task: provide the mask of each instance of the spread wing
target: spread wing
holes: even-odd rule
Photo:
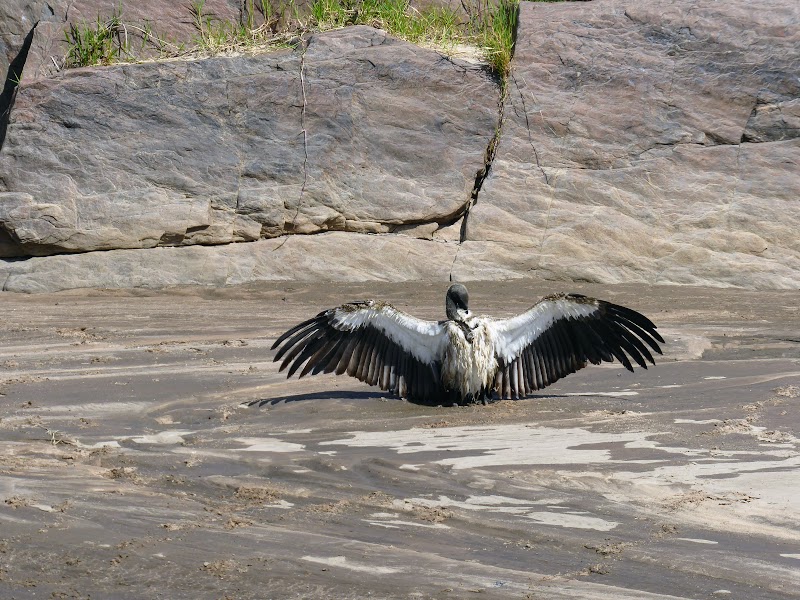
[[[440,367],[447,338],[443,324],[415,318],[385,303],[369,301],[351,303],[320,312],[317,316],[301,323],[281,335],[271,347],[279,349],[273,361],[283,360],[279,371],[289,368],[289,378],[305,363],[300,375],[334,372],[338,375],[345,373],[367,383],[409,399],[425,402],[435,400],[440,392]]]
[[[495,377],[494,390],[503,398],[520,397],[551,384],[557,380],[586,366],[588,361],[594,364],[619,360],[628,370],[634,371],[629,357],[642,367],[647,368],[646,361],[655,364],[649,348],[661,355],[661,350],[657,342],[664,342],[653,323],[645,316],[629,308],[577,294],[560,294],[544,298],[529,310],[513,318],[492,322],[490,326],[494,337],[498,371]]]

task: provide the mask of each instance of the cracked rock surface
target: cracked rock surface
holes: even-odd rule
[[[0,160],[0,256],[21,256],[175,245],[212,245],[334,230],[362,233],[383,233],[422,224],[451,225],[463,209],[496,124],[498,85],[479,67],[445,59],[437,53],[388,37],[386,33],[367,26],[315,35],[297,49],[255,56],[140,64],[70,71],[20,88]]]
[[[488,259],[510,273],[533,273],[546,277],[605,282],[635,281],[796,288],[800,283],[800,175],[800,83],[800,7],[794,2],[627,1],[611,0],[588,3],[541,4],[523,2],[505,121],[495,162],[478,201],[470,212],[468,232],[454,272],[470,276]]]

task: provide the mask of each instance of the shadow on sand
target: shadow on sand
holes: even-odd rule
[[[273,406],[283,403],[285,404],[310,400],[329,400],[334,399],[357,400],[378,400],[406,402],[400,398],[384,392],[365,392],[343,391],[327,391],[283,396],[254,400],[247,403],[248,407],[262,407],[266,405]],[[510,400],[512,401],[525,400],[534,400],[548,398],[563,398],[568,396],[560,394],[531,394],[523,398]],[[433,405],[418,404],[418,406],[431,406]],[[495,398],[494,402],[499,401]]]
[[[248,403],[248,406],[254,406],[261,407],[265,405],[274,406],[281,403],[288,403],[312,400],[346,399],[357,400],[365,400],[369,399],[378,400],[388,400],[401,401],[400,399],[385,393],[377,392],[330,391],[326,392],[319,392],[291,395],[281,396],[273,398],[254,400]]]

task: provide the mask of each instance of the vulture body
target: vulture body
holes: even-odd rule
[[[665,342],[649,318],[629,308],[577,294],[557,294],[545,297],[524,313],[506,320],[473,315],[468,309],[468,292],[462,284],[454,284],[446,291],[446,320],[437,322],[418,319],[379,301],[358,301],[324,311],[283,333],[273,345],[281,372],[288,367],[288,378],[302,368],[300,375],[323,373],[346,374],[416,403],[434,405],[485,403],[497,398],[520,398],[592,363],[619,361],[626,369],[633,371],[631,359],[646,370],[648,361],[655,365],[651,351],[662,354],[658,342]]]

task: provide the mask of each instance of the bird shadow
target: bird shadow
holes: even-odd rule
[[[281,396],[273,398],[257,399],[247,403],[247,407],[252,407],[275,406],[279,404],[287,404],[291,403],[318,400],[344,399],[345,400],[378,400],[405,401],[400,398],[387,393],[373,392],[339,391],[328,391],[326,392],[316,392]],[[509,400],[512,401],[535,400],[549,398],[565,398],[569,396],[559,394],[531,394],[523,398]],[[434,406],[430,405],[419,404],[423,406]],[[499,401],[496,398],[494,402]]]
[[[248,406],[262,407],[266,405],[273,406],[280,404],[284,404],[314,400],[346,399],[349,400],[383,400],[387,399],[398,400],[400,399],[384,393],[368,392],[340,391],[329,391],[327,392],[318,392],[290,395],[281,396],[274,398],[258,399],[247,403]]]

